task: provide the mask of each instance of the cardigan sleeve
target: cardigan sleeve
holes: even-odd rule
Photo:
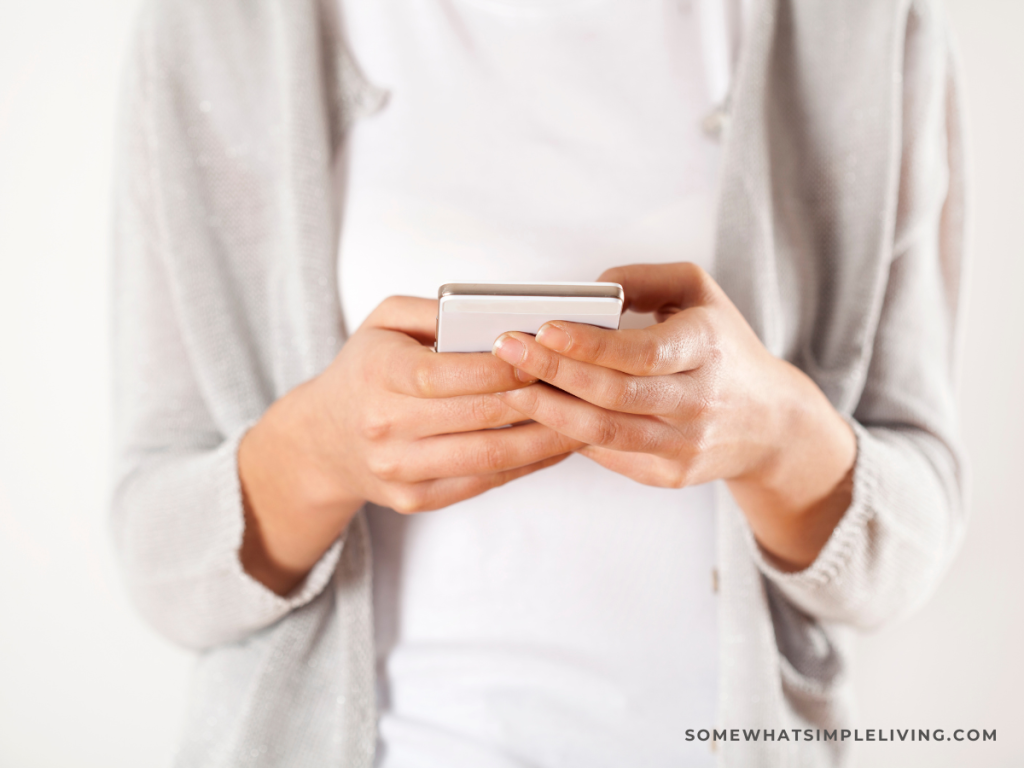
[[[152,129],[154,68],[152,35],[155,24],[144,16],[129,56],[119,118],[118,166],[115,171],[114,276],[115,483],[112,501],[112,527],[117,552],[130,595],[145,618],[166,637],[187,647],[202,648],[236,640],[267,626],[320,594],[332,577],[343,543],[336,541],[292,594],[281,598],[247,575],[238,558],[245,524],[236,457],[239,440],[261,411],[260,391],[239,391],[237,401],[246,403],[250,421],[214,418],[180,321],[163,222],[166,195],[175,194],[159,178],[156,154],[161,151]]]
[[[797,606],[816,618],[870,628],[916,607],[931,594],[956,551],[966,526],[965,466],[958,442],[955,397],[956,362],[962,319],[962,276],[964,261],[964,149],[955,62],[944,27],[929,18],[925,34],[912,12],[905,50],[900,178],[893,252],[863,393],[849,421],[858,439],[852,503],[817,558],[808,568],[794,574],[778,569],[769,554],[754,546],[761,571]]]

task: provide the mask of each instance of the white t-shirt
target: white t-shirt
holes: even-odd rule
[[[356,59],[370,80],[391,92],[386,108],[354,126],[347,152],[339,280],[346,327],[354,330],[381,300],[392,294],[432,296],[445,281],[593,281],[607,267],[638,262],[696,261],[710,268],[719,147],[701,131],[701,122],[723,94],[727,48],[720,4],[656,0],[341,0],[346,31]],[[376,764],[382,768],[602,768],[713,765],[708,744],[684,741],[683,731],[715,725],[718,649],[713,577],[715,543],[711,487],[670,490],[642,486],[575,455],[561,464],[440,511],[408,517],[370,507],[380,687],[380,745]]]

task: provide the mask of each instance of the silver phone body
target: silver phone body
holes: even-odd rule
[[[563,320],[613,329],[618,329],[623,305],[623,288],[616,283],[450,283],[441,286],[438,292],[439,304],[435,348],[439,352],[490,352],[494,342],[502,333],[514,330],[534,335],[544,323],[554,320]]]

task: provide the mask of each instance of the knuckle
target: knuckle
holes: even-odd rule
[[[618,436],[618,427],[614,419],[607,415],[602,414],[593,417],[589,430],[590,438],[589,442],[594,445],[605,446],[613,444]]]
[[[367,468],[372,475],[383,482],[392,482],[398,480],[401,474],[402,463],[398,461],[392,456],[388,454],[377,452],[367,458]]]
[[[639,394],[636,382],[631,377],[622,379],[614,379],[607,384],[603,393],[604,399],[613,410],[627,410],[632,408],[638,400]]]
[[[722,346],[717,339],[712,339],[706,345],[703,366],[712,369],[718,369],[722,364],[725,356],[725,352]]]
[[[632,449],[640,452],[654,454],[662,454],[666,447],[663,432],[649,424],[647,424],[637,429],[633,430],[629,442]]]
[[[381,323],[386,323],[400,311],[401,298],[393,295],[385,298],[376,306],[367,319],[369,325],[374,325]]]
[[[394,421],[391,415],[382,411],[369,411],[364,414],[362,421],[361,428],[364,437],[374,442],[383,440],[390,436],[394,428]]]
[[[484,426],[491,426],[496,425],[501,422],[505,407],[501,401],[494,397],[487,396],[475,397],[471,402],[470,415],[474,423]]]
[[[609,446],[618,450],[659,456],[665,453],[665,444],[663,432],[654,421],[645,421],[645,423],[618,423],[614,425],[615,431],[613,438],[615,445]]]
[[[716,328],[710,326],[705,333],[705,364],[717,367],[721,364],[725,355],[725,350],[723,345],[721,335]]]
[[[390,505],[392,509],[401,514],[405,515],[417,513],[426,510],[426,494],[421,490],[414,486],[405,486],[393,489],[390,495]]]
[[[702,434],[709,428],[709,424],[717,417],[719,410],[719,403],[717,395],[717,386],[712,377],[706,377],[696,392],[691,404],[691,424],[694,429]]]
[[[720,362],[724,351],[722,335],[712,314],[707,308],[701,308],[699,312],[699,336],[704,355],[704,364],[716,364]]]
[[[668,482],[669,487],[677,489],[685,488],[691,484],[691,469],[689,461],[688,462],[676,463],[673,468],[669,473]]]
[[[556,379],[559,374],[560,363],[558,354],[550,353],[544,354],[534,354],[532,361],[528,353],[523,362],[530,365],[536,371],[535,375],[540,379],[546,381],[550,381]]]
[[[479,466],[486,471],[491,472],[498,471],[505,468],[509,461],[509,451],[504,443],[496,440],[488,440],[480,450],[478,457]]]
[[[665,362],[667,356],[667,352],[663,344],[659,342],[655,342],[642,345],[639,350],[637,367],[639,375],[648,376],[655,375],[661,371]]]
[[[585,329],[581,332],[573,334],[570,349],[575,348],[579,350],[582,358],[589,361],[602,361],[609,355],[608,339],[605,334],[593,332],[589,329]]]
[[[534,384],[515,391],[515,398],[513,402],[515,410],[523,414],[534,414],[539,410],[540,402],[538,385]]]
[[[663,377],[650,380],[645,389],[646,413],[671,416],[685,415],[687,406],[685,388],[680,386],[678,381],[673,378]]]
[[[420,398],[427,398],[431,396],[434,390],[434,375],[432,365],[425,359],[415,364],[411,372],[411,387],[413,395]]]

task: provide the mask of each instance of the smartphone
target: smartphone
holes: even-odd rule
[[[502,333],[514,330],[534,335],[544,323],[554,320],[562,320],[593,325],[610,329],[618,329],[623,305],[623,288],[617,283],[449,283],[441,286],[438,292],[439,306],[437,318],[435,350],[439,352],[490,352],[494,342]]]

